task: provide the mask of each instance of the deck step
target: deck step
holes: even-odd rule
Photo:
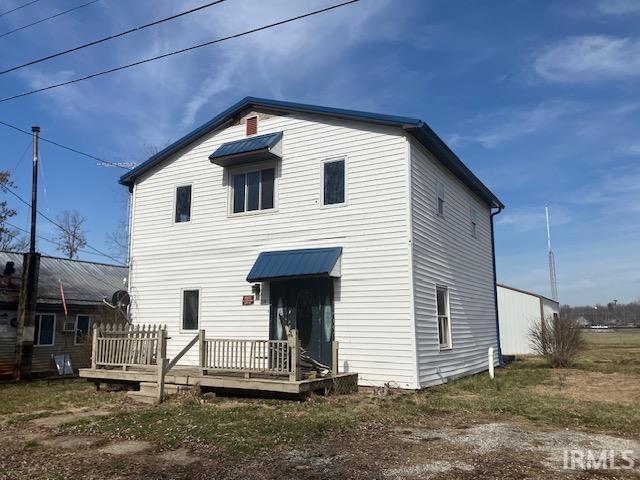
[[[157,394],[157,384],[154,382],[140,382],[140,392],[147,393],[155,395]],[[179,389],[179,386],[172,384],[165,384],[164,389],[164,395],[176,395]]]
[[[150,392],[136,391],[127,391],[127,397],[139,403],[154,404],[158,403],[157,394],[156,392],[148,393]]]

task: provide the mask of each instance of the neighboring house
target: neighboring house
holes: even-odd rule
[[[25,329],[25,338],[27,342],[23,364],[27,373],[35,376],[52,373],[52,355],[69,355],[73,369],[90,366],[91,346],[90,332],[93,322],[105,321],[109,322],[122,321],[122,317],[104,303],[103,299],[110,301],[115,292],[124,289],[128,271],[126,267],[52,257],[42,255],[40,261],[35,326]],[[10,377],[13,373],[15,362],[17,314],[22,275],[23,253],[0,252],[0,377]],[[63,288],[67,309],[65,315],[60,284]],[[13,262],[14,273],[6,275],[12,269],[6,266]]]
[[[169,338],[167,357],[174,357],[193,337],[198,329],[205,329],[208,337],[283,339],[282,321],[298,329],[303,346],[315,359],[330,365],[332,339],[339,341],[339,372],[357,372],[362,385],[384,385],[416,389],[486,369],[488,347],[498,350],[493,249],[492,209],[500,210],[503,205],[422,120],[247,97],[121,177],[120,182],[132,191],[130,289],[132,322],[167,324]],[[197,352],[191,350],[180,363],[197,365]]]
[[[529,332],[536,323],[540,323],[545,319],[557,318],[560,311],[560,306],[558,302],[541,295],[505,285],[497,284],[501,351],[504,356],[512,356],[534,354],[531,343]]]

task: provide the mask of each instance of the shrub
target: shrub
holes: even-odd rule
[[[565,314],[561,314],[560,316],[548,317],[543,321],[532,326],[529,333],[530,340],[534,351],[545,358],[550,364],[552,368],[561,368],[570,366],[575,358],[585,347],[585,342],[582,331],[579,324],[576,320],[570,318]]]

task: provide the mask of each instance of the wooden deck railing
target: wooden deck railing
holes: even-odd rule
[[[92,369],[107,368],[121,368],[125,370],[132,368],[142,368],[157,372],[158,394],[162,401],[165,376],[189,350],[197,344],[199,351],[199,360],[198,365],[202,373],[239,373],[248,378],[252,375],[288,376],[290,381],[300,381],[302,377],[301,372],[301,360],[302,350],[297,330],[290,330],[288,340],[227,339],[219,338],[207,338],[203,329],[170,361],[166,357],[167,337],[166,326],[151,325],[121,326],[102,325],[94,327],[92,341]],[[337,376],[337,342],[333,342],[333,374]]]
[[[293,380],[300,380],[300,343],[297,337],[297,332],[293,331],[292,337],[288,340],[225,339],[221,338],[205,338],[204,330],[200,330],[200,369],[204,374],[216,372],[243,373],[248,376],[253,374],[288,376]]]
[[[96,325],[93,330],[92,347],[92,368],[111,367],[120,367],[125,370],[130,367],[151,366],[158,365],[158,360],[164,356],[163,352],[166,345],[166,328],[154,325],[100,325]]]

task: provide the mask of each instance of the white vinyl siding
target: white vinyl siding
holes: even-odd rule
[[[422,147],[412,140],[411,145],[412,250],[414,301],[417,359],[421,387],[444,382],[449,378],[486,369],[487,348],[497,346],[497,340],[490,228],[490,208],[447,170]],[[453,341],[453,349],[440,349],[436,297],[435,293],[437,285],[446,285],[448,289],[450,325],[450,337]],[[469,235],[469,205],[477,211],[477,240]],[[439,200],[443,200],[443,211],[446,221],[442,221],[438,210]]]
[[[135,186],[131,251],[130,291],[132,295],[131,313],[135,322],[167,324],[169,331],[168,357],[172,357],[194,337],[191,332],[181,333],[181,289],[194,284],[200,287],[200,325],[210,337],[243,338],[268,338],[269,326],[268,284],[264,284],[260,302],[249,306],[242,306],[242,296],[252,294],[246,276],[261,251],[342,246],[342,277],[335,280],[335,337],[340,343],[339,371],[358,372],[362,385],[391,385],[404,388],[417,388],[410,272],[406,141],[401,130],[303,115],[285,115],[260,120],[260,134],[284,131],[282,143],[283,159],[278,162],[276,208],[268,214],[229,215],[228,171],[208,161],[209,154],[223,143],[245,138],[245,125],[234,125],[204,137],[142,177]],[[345,192],[346,203],[340,208],[323,208],[321,165],[324,160],[344,158],[348,177]],[[163,220],[172,202],[169,186],[178,182],[193,184],[191,211],[192,221],[179,228],[169,228]],[[186,364],[197,362],[197,349],[192,349],[180,362]]]

